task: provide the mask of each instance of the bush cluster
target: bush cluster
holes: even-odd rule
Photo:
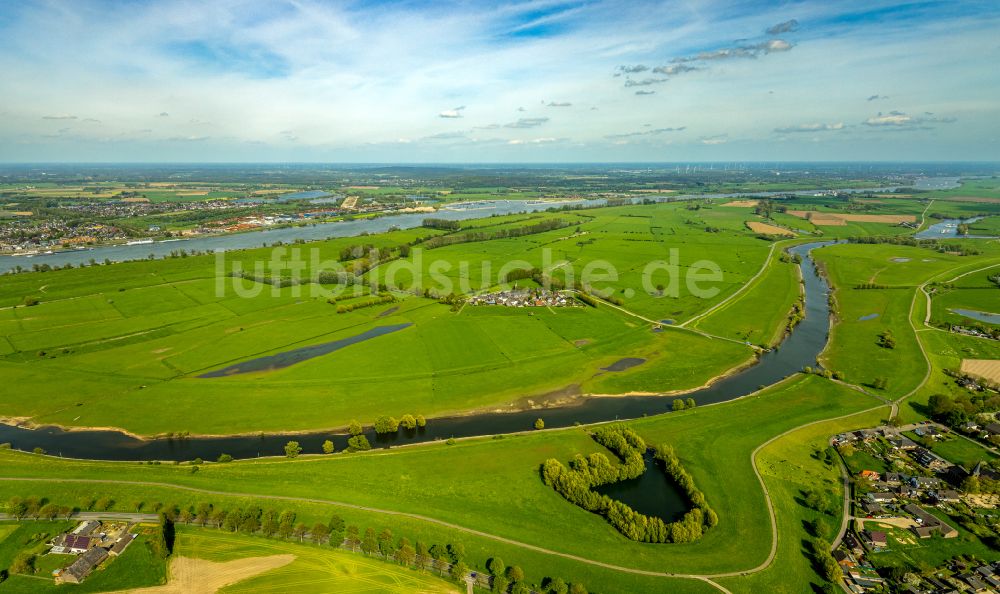
[[[691,542],[701,537],[705,529],[715,526],[718,521],[717,515],[708,505],[702,492],[698,489],[670,446],[662,445],[653,449],[655,458],[662,464],[664,470],[684,492],[692,507],[680,520],[668,524],[659,518],[647,516],[637,512],[625,504],[593,490],[596,486],[637,478],[645,472],[644,454],[648,448],[643,439],[631,429],[622,425],[611,425],[595,431],[591,436],[599,443],[615,453],[622,461],[615,467],[603,453],[595,453],[588,456],[576,455],[568,468],[555,459],[547,459],[541,468],[542,480],[571,502],[591,512],[603,515],[612,526],[628,538],[641,542],[664,543]]]

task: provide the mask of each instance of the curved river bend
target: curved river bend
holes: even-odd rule
[[[8,442],[15,448],[29,451],[39,446],[50,454],[74,458],[112,460],[190,460],[197,457],[212,461],[225,452],[237,459],[282,454],[284,445],[290,440],[298,441],[306,453],[319,453],[323,441],[331,438],[339,451],[346,448],[347,436],[320,432],[315,433],[141,440],[117,431],[67,431],[54,427],[29,429],[0,424],[0,442]],[[571,405],[509,413],[488,413],[430,419],[426,428],[413,431],[400,430],[395,436],[376,435],[371,429],[365,433],[373,445],[381,447],[459,437],[491,435],[529,430],[537,418],[542,418],[547,428],[566,427],[576,424],[635,418],[669,412],[674,398],[667,396],[586,397]],[[825,346],[829,329],[828,283],[817,273],[809,251],[836,242],[826,241],[793,246],[789,251],[802,257],[800,266],[805,289],[805,317],[777,349],[763,354],[758,363],[740,372],[722,379],[709,386],[683,395],[702,405],[733,400],[775,383],[807,366],[815,366],[818,355]]]

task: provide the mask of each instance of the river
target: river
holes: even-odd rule
[[[312,223],[231,234],[102,246],[28,255],[0,255],[0,274],[14,270],[19,266],[26,269],[45,264],[55,267],[71,264],[75,266],[88,264],[92,260],[98,263],[146,259],[151,255],[159,259],[179,250],[209,252],[254,248],[279,242],[291,243],[297,240],[314,241],[332,238],[357,236],[363,233],[382,233],[394,228],[405,229],[419,227],[424,219],[429,217],[457,221],[528,212],[537,212],[566,205],[575,206],[598,207],[608,202],[604,199],[559,201],[521,200],[495,200],[448,204],[432,213],[387,214],[379,217],[322,223]],[[721,199],[748,197],[765,198],[788,194],[811,195],[814,191],[664,195],[632,198],[633,204],[648,199],[659,201],[689,200],[706,198]],[[839,192],[854,193],[893,191],[896,187],[835,190]]]
[[[54,455],[76,458],[112,460],[189,460],[197,457],[212,461],[225,452],[235,458],[281,455],[285,444],[291,440],[298,441],[307,453],[319,453],[323,440],[331,439],[339,451],[346,448],[347,435],[333,435],[327,432],[241,436],[141,440],[117,431],[97,430],[67,431],[54,427],[29,429],[0,424],[0,441],[26,451],[39,447]],[[667,396],[585,397],[571,405],[509,413],[486,413],[428,419],[427,427],[411,431],[401,430],[396,435],[377,435],[370,428],[365,434],[374,446],[383,447],[443,439],[501,434],[530,430],[536,418],[542,418],[547,428],[567,427],[575,424],[630,419],[670,412],[674,398]],[[817,357],[825,346],[829,330],[828,285],[826,279],[816,273],[809,251],[835,242],[826,241],[799,245],[788,250],[802,258],[800,266],[805,289],[805,317],[778,348],[762,355],[756,364],[706,387],[682,395],[704,405],[733,400],[775,383],[807,366],[815,366]],[[664,328],[663,332],[680,332],[685,330]]]

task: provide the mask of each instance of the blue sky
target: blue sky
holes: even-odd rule
[[[899,2],[872,0],[757,2],[721,0],[687,1],[359,2],[223,0],[203,1],[27,1],[0,6],[0,161],[173,161],[470,162],[870,160],[1000,160],[1000,2]]]

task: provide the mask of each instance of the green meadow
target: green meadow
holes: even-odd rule
[[[870,397],[815,376],[796,376],[773,388],[738,401],[629,422],[647,442],[672,444],[713,507],[721,509],[720,523],[697,542],[683,545],[648,545],[627,540],[602,519],[567,502],[540,481],[539,466],[547,457],[565,458],[604,450],[580,429],[545,431],[496,439],[465,439],[452,446],[441,443],[360,454],[303,457],[294,461],[265,459],[206,465],[193,475],[187,466],[70,461],[10,452],[0,452],[0,475],[7,477],[79,479],[114,476],[115,480],[165,483],[164,487],[107,484],[13,483],[0,481],[0,498],[36,491],[54,500],[76,500],[90,492],[109,493],[122,508],[157,502],[190,505],[217,497],[168,488],[172,484],[209,490],[280,498],[295,497],[330,500],[426,516],[535,546],[632,568],[683,573],[713,573],[747,569],[763,562],[770,544],[769,522],[760,485],[750,466],[751,452],[769,438],[808,422],[852,413],[881,404]],[[414,536],[436,542],[446,538],[459,539],[484,562],[491,554],[501,554],[508,563],[520,563],[530,575],[551,575],[547,567],[559,567],[566,579],[579,579],[604,591],[628,591],[621,580],[628,576],[561,559],[405,518],[391,519],[396,535],[414,526]],[[361,525],[384,525],[385,517],[349,509],[279,499],[265,505],[296,507],[310,525],[332,509]]]
[[[956,255],[943,254],[923,248],[882,244],[877,245],[847,244],[824,248],[814,253],[816,260],[823,265],[835,290],[836,318],[822,361],[828,369],[841,372],[847,381],[873,387],[880,378],[886,384],[877,390],[884,395],[898,397],[917,387],[924,377],[926,367],[909,320],[910,310],[918,285],[951,269],[965,265],[969,260]],[[886,333],[893,338],[894,347],[882,346],[880,337]]]
[[[241,559],[279,555],[294,555],[294,560],[289,564],[248,578],[226,587],[221,591],[233,594],[243,592],[288,592],[290,587],[303,594],[333,592],[404,594],[412,592],[435,593],[451,593],[460,591],[455,584],[425,572],[399,566],[393,563],[323,546],[235,535],[222,531],[181,526],[178,530],[173,556],[198,559],[219,563]]]
[[[205,434],[335,428],[354,418],[370,420],[379,415],[412,412],[433,416],[496,406],[569,388],[586,393],[666,392],[695,388],[752,359],[750,348],[671,327],[654,334],[650,320],[685,320],[731,296],[763,267],[772,245],[753,236],[743,225],[745,213],[709,205],[665,204],[488,218],[470,223],[470,229],[492,234],[555,218],[565,219],[568,226],[537,234],[412,250],[408,257],[384,262],[366,276],[396,288],[397,303],[338,314],[336,305],[358,301],[343,297],[333,306],[324,298],[337,287],[311,284],[281,288],[217,275],[214,256],[195,256],[16,275],[0,287],[0,302],[13,306],[0,310],[0,368],[10,380],[0,387],[0,414],[62,425],[119,427],[142,435],[185,431]],[[517,309],[466,306],[458,311],[420,295],[414,277],[441,275],[456,288],[465,283],[471,292],[506,286],[497,275],[506,261],[516,268],[551,267],[560,279],[573,270],[579,280],[587,266],[616,271],[592,282],[593,291],[619,299],[624,311],[609,306]],[[228,265],[277,273],[291,253],[302,254],[307,274],[315,274],[319,262],[336,262],[346,247],[368,244],[393,251],[405,243],[441,235],[441,231],[416,229],[276,248],[249,250],[227,255]],[[730,311],[738,313],[749,306],[763,314],[751,329],[732,331],[725,320],[707,331],[769,344],[779,335],[796,289],[791,265],[771,261],[756,290],[739,299]],[[379,326],[402,323],[412,327],[282,369],[211,379],[196,376],[242,361],[354,336]],[[686,273],[708,261],[721,269],[721,280],[687,284]],[[624,357],[640,357],[647,362],[623,372],[601,373],[601,369]],[[657,260],[677,264],[676,290],[666,269],[659,269],[644,280],[643,269]],[[764,291],[783,290],[780,302],[756,303]],[[41,302],[32,307],[15,306],[27,297]],[[433,292],[447,293],[452,289],[431,285]],[[305,256],[315,247],[316,261]]]

